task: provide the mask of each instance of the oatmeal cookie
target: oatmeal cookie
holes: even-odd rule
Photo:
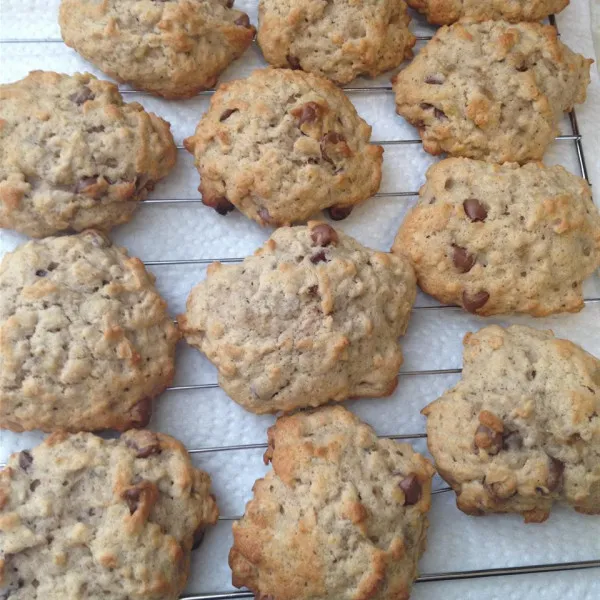
[[[209,267],[207,278],[193,289],[187,301],[187,312],[177,319],[188,343],[202,351],[219,370],[219,384],[233,400],[254,413],[269,413],[319,405],[356,396],[386,396],[395,389],[402,358],[398,338],[405,332],[416,293],[415,275],[407,259],[365,248],[353,239],[324,223],[312,222],[305,226],[278,229],[261,249],[240,264],[228,265],[214,263]]]
[[[12,600],[64,600],[109,598],[113,600],[176,600],[184,587],[188,576],[191,550],[206,527],[217,522],[218,512],[214,497],[210,492],[210,476],[193,467],[188,454],[178,441],[166,435],[142,430],[126,432],[118,439],[104,440],[90,433],[55,433],[34,449],[13,455],[6,468],[0,471],[0,596]]]
[[[0,265],[0,427],[18,431],[34,429],[79,431],[111,428],[119,430],[145,426],[150,418],[152,398],[162,392],[173,379],[175,347],[179,334],[154,286],[154,277],[147,272],[139,259],[130,257],[97,231],[89,230],[80,234],[30,242],[5,255]]]
[[[600,361],[569,341],[555,338],[551,331],[542,331],[522,326],[512,326],[506,329],[494,325],[466,335],[462,381],[422,411],[427,417],[428,444],[438,471],[457,493],[457,507],[468,514],[479,515],[493,512],[522,514],[527,522],[542,522],[547,518],[555,501],[569,504],[581,513],[600,514]]]
[[[252,42],[255,31],[246,14],[232,8],[233,0],[71,0],[61,0],[59,19],[63,40],[71,47],[110,76],[144,90],[171,99],[191,97],[215,85],[219,76],[231,62],[240,57]]]
[[[128,221],[139,204],[158,181],[166,176],[175,164],[176,148],[168,123],[136,103],[124,103],[115,85],[86,74],[65,75],[52,72],[34,71],[18,82],[0,85],[0,227],[9,228],[34,237],[41,237],[93,227],[104,230]]]
[[[584,101],[590,78],[590,66],[593,61],[573,52],[558,40],[555,28],[535,23],[510,24],[504,21],[486,21],[481,23],[463,22],[441,28],[420,52],[412,63],[393,79],[397,112],[418,128],[426,151],[432,154],[445,153],[498,163],[538,161],[559,131],[558,124],[563,112]]]
[[[383,147],[369,144],[371,129],[360,117],[344,93],[331,82],[308,73],[283,69],[256,70],[249,78],[221,85],[213,97],[208,112],[202,117],[194,136],[185,139],[185,147],[195,156],[195,163],[201,177],[200,190],[205,204],[224,214],[236,208],[262,225],[280,226],[305,221],[318,211],[328,208],[332,218],[338,220],[347,216],[355,205],[376,193],[380,185]]]
[[[377,437],[372,429],[341,406],[302,412],[278,420],[269,430],[265,463],[271,463],[272,469],[254,485],[254,497],[247,505],[244,517],[233,524],[233,545],[229,557],[234,586],[248,586],[260,599],[273,598],[280,600],[408,600],[411,585],[417,575],[417,561],[425,549],[433,470],[429,462],[408,445]]]
[[[594,204],[589,185],[560,166],[546,167],[540,163],[495,165],[469,159],[454,158],[435,163],[427,172],[427,183],[421,188],[419,201],[403,222],[393,248],[394,252],[406,254],[413,263],[420,287],[443,303],[459,305],[480,315],[508,313],[526,313],[538,317],[558,312],[576,312],[584,307],[582,284],[600,265],[600,213]]]

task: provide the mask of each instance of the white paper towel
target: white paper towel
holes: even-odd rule
[[[446,493],[434,496],[428,550],[420,564],[423,573],[595,559],[600,558],[600,518],[581,516],[567,509],[557,509],[546,524],[525,526],[519,518],[508,516],[469,518],[455,508],[453,495]],[[270,234],[236,212],[224,218],[197,202],[186,204],[142,206],[131,223],[114,231],[113,238],[145,261],[190,258],[242,257],[251,254]],[[438,303],[420,294],[403,346],[406,358],[403,371],[460,368],[463,334],[489,323],[522,323],[551,328],[600,357],[600,303],[590,304],[581,314],[540,319],[519,318],[482,320],[455,309],[421,309]],[[244,411],[218,389],[166,392],[157,402],[151,427],[178,437],[190,448],[264,442],[273,417],[258,417]],[[0,40],[13,40],[0,45],[0,82],[16,81],[34,68],[70,72],[86,70],[104,76],[62,43],[56,19],[59,0],[0,0]],[[500,599],[592,600],[600,598],[600,575],[595,571],[507,577],[471,581],[417,584],[412,597],[417,600]],[[384,434],[423,432],[425,423],[418,411],[457,381],[458,375],[406,375],[392,398],[351,401],[346,405]],[[253,480],[265,473],[261,449],[194,455],[195,464],[211,473],[222,516],[239,515],[250,496]],[[392,197],[369,200],[338,226],[368,246],[388,250],[399,224],[415,198]],[[222,521],[206,535],[202,548],[195,552],[188,594],[232,590],[227,555],[231,541],[230,522]],[[386,146],[382,192],[419,190],[427,166],[435,160],[416,145]],[[363,117],[373,126],[373,140],[416,139],[416,131],[395,114],[392,94],[384,92],[356,92],[349,95]],[[209,100],[208,95],[173,103],[138,93],[127,93],[127,100],[137,100],[171,122],[177,143],[192,133]],[[600,82],[595,68],[586,104],[577,110],[591,180],[600,186]],[[206,273],[204,265],[152,266],[173,315],[183,310],[189,289]],[[565,43],[588,56],[593,56],[587,1],[575,0],[557,20]],[[150,197],[197,199],[198,176],[189,155],[180,149],[178,166]],[[178,354],[176,385],[216,382],[215,369],[198,353],[182,344]],[[0,462],[12,451],[34,445],[44,437],[39,433],[15,434],[0,431]],[[565,141],[554,142],[545,162],[560,163],[579,175],[574,143]],[[223,75],[222,80],[237,78],[264,64],[255,45]],[[15,247],[24,237],[0,230],[0,254]],[[600,297],[600,278],[596,276],[585,285],[586,297]],[[235,5],[248,12],[256,24],[256,0],[238,0]],[[389,85],[389,76],[352,83],[352,87]],[[416,34],[428,34],[432,30],[418,18],[410,25]],[[562,127],[564,133],[572,133],[567,118]],[[424,440],[414,445],[426,452]]]

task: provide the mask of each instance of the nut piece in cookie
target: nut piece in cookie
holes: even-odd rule
[[[414,266],[420,287],[444,304],[456,304],[477,315],[525,313],[538,317],[560,312],[576,312],[584,307],[582,284],[600,265],[600,213],[593,202],[589,185],[560,166],[546,167],[540,163],[496,165],[464,158],[445,159],[429,168],[417,204],[403,221],[392,251],[408,256]]]
[[[398,338],[405,332],[416,292],[415,275],[407,259],[363,247],[353,239],[325,223],[309,222],[308,226],[281,228],[252,256],[235,265],[211,264],[207,278],[193,289],[188,299],[186,313],[178,318],[179,325],[188,343],[203,352],[218,369],[220,385],[231,398],[252,413],[271,413],[363,396],[372,397],[389,395],[395,389],[402,356]]]
[[[407,4],[425,15],[430,23],[440,25],[451,24],[462,18],[477,20],[504,20],[512,22],[529,21],[539,21],[551,15],[560,12],[569,4],[569,0],[507,0],[503,1],[493,0],[406,0]]]
[[[254,484],[254,498],[247,504],[244,517],[233,524],[233,545],[228,556],[235,587],[249,587],[258,598],[306,600],[353,600],[357,598],[376,600],[408,599],[411,586],[417,575],[417,562],[425,549],[433,470],[431,464],[408,445],[377,437],[373,430],[341,406],[300,412],[280,418],[268,432],[269,445],[264,458],[273,468]]]
[[[380,186],[383,148],[370,143],[371,129],[358,115],[353,105],[343,92],[331,82],[308,73],[283,69],[261,69],[251,74],[249,78],[221,85],[211,100],[210,108],[198,124],[195,134],[184,141],[186,149],[194,155],[201,181],[199,187],[204,203],[223,215],[235,208],[260,224],[277,227],[306,221],[318,211],[329,209],[332,219],[339,220],[349,215],[353,207],[376,193]]]
[[[143,430],[131,430],[117,439],[106,440],[89,433],[68,434],[63,432],[55,433],[34,449],[11,455],[7,467],[0,471],[0,546],[2,553],[0,564],[0,585],[10,600],[52,600],[114,598],[134,598],[142,600],[176,600],[186,584],[194,539],[207,527],[217,522],[218,512],[209,475],[193,467],[189,456],[182,444],[170,436]]]
[[[6,254],[0,264],[0,427],[20,431],[32,429],[82,431],[144,427],[150,418],[153,399],[169,385],[174,375],[174,356],[179,334],[167,312],[166,302],[156,292],[153,276],[147,272],[139,259],[129,257],[124,249],[114,246],[106,236],[92,229],[79,234],[29,242]]]
[[[52,72],[34,71],[22,80],[0,86],[0,227],[13,229],[33,237],[41,237],[93,228],[107,231],[114,226],[129,221],[139,203],[174,166],[177,152],[168,123],[154,114],[146,112],[138,102],[125,103],[115,85],[86,74],[64,75]]]
[[[498,163],[540,160],[548,146],[559,132],[558,123],[564,113],[585,100],[590,77],[590,66],[593,61],[573,52],[558,40],[556,28],[535,23],[508,23],[504,21],[485,21],[480,23],[465,21],[441,28],[408,66],[393,79],[397,112],[419,129],[425,151],[435,155],[445,153]]]
[[[215,85],[220,74],[249,47],[256,32],[246,14],[232,8],[233,2],[229,0],[103,0],[61,0],[59,21],[64,42],[110,76],[135,87],[169,99],[188,98]]]
[[[427,418],[428,445],[439,473],[456,491],[458,508],[467,514],[478,515],[489,513],[520,513],[527,522],[541,522],[547,519],[554,502],[565,503],[584,514],[600,514],[600,361],[569,341],[555,338],[552,332],[514,325],[506,329],[493,325],[465,336],[463,376],[458,384],[422,411]]]
[[[311,0],[261,0],[259,4],[259,23],[258,42],[267,61],[277,67],[300,69],[329,79],[340,84],[348,83],[359,75],[374,76],[396,67],[406,59],[412,57],[412,48],[417,40],[407,27],[410,21],[405,2],[401,0],[363,0],[359,3],[346,0],[330,0],[326,2],[315,2]]]

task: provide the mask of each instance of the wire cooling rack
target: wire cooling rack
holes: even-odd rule
[[[422,574],[415,583],[437,582],[476,579],[480,578],[569,571],[600,568],[600,558],[592,560],[497,568],[430,573]],[[567,114],[571,132],[555,138],[560,143],[570,143],[574,145],[580,174],[590,183],[582,141],[575,110]],[[164,267],[184,265],[202,265],[218,261],[224,263],[240,263],[244,258],[209,258],[143,261],[147,267]],[[202,455],[263,449],[268,445],[264,443],[245,444],[188,448],[188,452],[193,455]],[[253,598],[254,594],[248,591],[230,591],[226,592],[181,595],[181,600],[233,600]],[[172,198],[146,199],[141,206],[162,205],[195,204],[202,202],[200,198]],[[462,369],[433,369],[423,370],[401,371],[402,377],[459,374]],[[392,93],[392,87],[388,85],[375,85],[367,87],[343,87],[347,94]],[[217,383],[178,385],[167,388],[166,392],[199,391],[214,389],[219,387]],[[415,138],[395,140],[373,140],[373,143],[385,146],[420,145],[422,140]],[[1,39],[0,44],[23,43],[61,43],[62,39],[28,39]],[[425,433],[411,433],[393,434],[383,436],[391,439],[407,441],[423,439],[427,437]],[[418,195],[418,191],[400,191],[378,192],[374,197],[413,197]],[[458,307],[445,305],[413,307],[414,311],[443,309],[448,311],[463,310]],[[242,515],[221,515],[218,520],[228,522],[239,519]],[[451,491],[451,487],[445,486],[433,490],[432,495],[444,494]],[[123,88],[119,90],[124,95],[134,94],[145,95],[138,90]],[[600,297],[588,297],[583,301],[587,304],[600,302]],[[417,36],[417,41],[428,41],[431,35]],[[200,95],[212,95],[215,89],[201,92]],[[552,15],[549,19],[551,25],[556,26],[556,19]],[[183,145],[177,145],[178,150],[183,150]]]

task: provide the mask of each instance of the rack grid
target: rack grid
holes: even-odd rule
[[[600,569],[600,558],[592,560],[473,570],[438,572],[419,575],[415,583],[419,584],[433,582],[464,580],[491,577],[593,569]],[[559,143],[572,142],[574,146],[581,176],[590,183],[582,141],[575,108],[567,115],[572,132],[560,135],[555,138]],[[244,258],[209,258],[143,261],[147,267],[165,267],[179,265],[209,264],[216,261],[223,263],[240,263]],[[254,598],[254,593],[242,590],[237,591],[182,595],[179,600],[237,600]],[[266,443],[188,448],[188,453],[196,455],[263,449],[268,448]],[[146,199],[141,205],[201,204],[202,200],[198,198],[172,198]],[[359,87],[343,87],[346,94],[393,93],[392,86],[375,85]],[[400,371],[401,377],[412,376],[460,374],[462,369],[434,369],[428,370]],[[219,388],[218,383],[207,383],[172,386],[167,388],[165,392],[198,391]],[[62,39],[56,38],[48,39],[6,38],[0,40],[0,44],[62,43]],[[399,140],[373,140],[372,143],[384,146],[391,146],[421,144],[421,139],[401,139]],[[398,440],[426,439],[426,433],[393,433],[380,436]],[[378,192],[374,197],[418,197],[418,191]],[[454,310],[462,310],[458,307],[448,305],[415,306],[414,311],[435,309]],[[147,93],[139,90],[120,87],[121,94],[126,95],[132,94],[147,95]],[[452,491],[452,487],[446,486],[432,490],[432,495],[437,495]],[[219,521],[233,521],[239,519],[241,515],[219,516]],[[587,304],[600,302],[600,297],[591,297],[583,300]],[[430,35],[416,36],[417,41],[425,42],[431,39]],[[551,15],[548,22],[558,30],[555,17]],[[215,89],[202,91],[199,95],[212,95]],[[177,145],[179,151],[185,150],[182,145]]]

